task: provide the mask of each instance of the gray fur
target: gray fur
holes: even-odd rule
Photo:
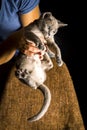
[[[38,55],[34,55],[31,57],[27,56],[23,54],[20,54],[20,55],[17,60],[16,67],[17,67],[16,76],[25,83],[29,86],[35,89],[37,89],[37,88],[41,90],[44,96],[44,102],[42,107],[39,113],[32,117],[28,119],[30,122],[39,120],[39,119],[43,117],[46,112],[47,111],[51,101],[51,94],[49,88],[44,84],[43,83],[45,82],[46,78],[46,74],[45,72],[53,67],[53,64],[48,55],[47,52],[43,55],[45,55],[46,59],[41,61]]]
[[[61,51],[59,47],[56,43],[54,37],[56,33],[57,33],[59,28],[66,26],[68,25],[64,23],[54,17],[51,12],[46,12],[42,14],[39,19],[36,20],[30,24],[26,27],[25,27],[24,31],[25,39],[28,41],[33,41],[39,49],[45,48],[43,47],[46,43],[48,53],[50,57],[56,57],[56,60],[59,66],[62,66],[63,64],[62,56],[61,55]],[[54,47],[55,53],[55,54],[47,47],[50,45],[52,45]],[[29,33],[33,33],[31,34],[35,35],[34,38],[29,35]]]

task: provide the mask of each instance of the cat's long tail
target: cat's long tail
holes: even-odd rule
[[[45,85],[43,84],[39,86],[38,89],[40,89],[42,92],[44,96],[44,101],[43,105],[41,109],[37,114],[32,117],[28,118],[28,121],[31,122],[36,121],[43,117],[44,115],[47,111],[49,107],[51,100],[51,94],[49,88]]]

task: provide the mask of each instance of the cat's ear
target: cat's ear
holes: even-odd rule
[[[48,18],[53,15],[52,14],[51,12],[46,12],[42,14],[42,17],[43,19]]]
[[[68,26],[69,25],[65,23],[60,21],[61,20],[58,20],[58,24],[59,28],[62,27]]]

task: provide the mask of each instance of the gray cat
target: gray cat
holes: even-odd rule
[[[44,83],[46,79],[46,71],[51,70],[49,69],[53,68],[53,64],[50,57],[55,57],[56,55],[56,59],[59,66],[61,66],[63,63],[61,56],[61,53],[59,48],[57,44],[55,43],[54,36],[57,32],[59,27],[62,27],[67,25],[63,23],[58,20],[53,16],[51,12],[46,12],[42,14],[39,19],[36,20],[30,24],[26,27],[24,28],[24,32],[25,40],[29,43],[34,42],[39,49],[44,52],[43,59],[42,61],[37,54],[34,55],[29,57],[22,53],[21,52],[16,63],[17,70],[16,71],[16,76],[25,83],[31,87],[35,89],[39,89],[43,92],[44,96],[44,102],[42,107],[40,111],[34,116],[28,119],[30,122],[38,120],[43,117],[46,112],[47,111],[51,101],[51,94],[49,89]],[[53,46],[55,50],[55,55],[49,48],[49,44],[53,45]]]
[[[48,55],[49,54],[45,54],[47,53],[46,51],[44,55],[47,57],[43,57],[46,59],[40,60],[40,59],[38,54],[36,54],[32,56],[30,56],[30,57],[24,54],[20,53],[20,54],[16,62],[17,62],[16,65],[17,68],[16,75],[21,81],[25,83],[32,88],[37,89],[37,88],[41,90],[44,96],[44,102],[42,107],[38,114],[37,114],[27,120],[31,121],[29,122],[40,120],[38,119],[42,118],[47,111],[51,101],[51,94],[49,89],[44,83],[46,79],[46,71],[47,71],[53,67],[53,64]]]
[[[26,27],[25,26],[24,33],[26,41],[33,41],[39,49],[43,49],[45,44],[47,48],[47,51],[50,57],[56,57],[56,60],[59,66],[62,66],[63,62],[60,49],[56,43],[54,37],[56,33],[57,33],[59,28],[66,26],[68,25],[64,23],[54,17],[51,12],[46,12],[42,14],[39,19],[36,20],[30,24]],[[54,50],[55,50],[55,54],[50,50],[48,46],[50,45],[53,46]]]

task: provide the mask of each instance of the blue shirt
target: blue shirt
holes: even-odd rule
[[[21,23],[19,18],[19,14],[23,14],[27,13],[37,6],[39,4],[39,0],[0,0],[1,1],[0,10],[0,43],[8,37],[12,32],[16,31],[21,28]]]

